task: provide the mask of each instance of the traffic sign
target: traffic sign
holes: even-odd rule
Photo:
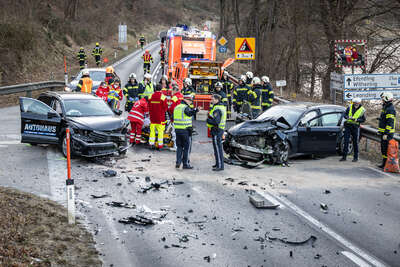
[[[225,46],[227,43],[228,42],[226,38],[222,36],[222,37],[219,38],[218,43],[219,44],[222,46]]]
[[[343,96],[344,96],[344,100],[347,101],[352,100],[352,99],[357,97],[362,99],[363,100],[376,100],[381,99],[381,94],[384,92],[391,92],[396,100],[400,98],[400,90],[387,90],[383,89],[381,90],[360,90],[344,91]]]
[[[254,60],[255,58],[255,38],[235,38],[235,59],[238,60]]]
[[[330,85],[331,89],[343,91],[343,76],[344,75],[333,72],[331,72],[330,76],[331,80]]]
[[[286,80],[278,80],[277,82],[276,80],[276,85],[277,87],[281,87],[286,86],[287,82],[286,84]]]
[[[225,46],[219,46],[219,53],[226,53],[227,51],[227,47]]]
[[[400,88],[400,74],[353,74],[351,75],[344,75],[344,89],[359,89],[380,88]]]

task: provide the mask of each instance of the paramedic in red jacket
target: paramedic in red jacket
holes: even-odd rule
[[[130,141],[131,144],[135,143],[138,144],[141,142],[141,136],[144,119],[145,116],[149,111],[147,96],[135,102],[130,112],[129,111],[128,120],[129,120],[131,124]]]
[[[96,91],[96,95],[101,98],[107,103],[107,99],[109,91],[110,88],[108,87],[106,82],[102,81],[100,85]]]
[[[149,98],[149,104],[150,124],[150,128],[149,145],[153,148],[155,148],[156,134],[156,130],[158,133],[158,144],[157,149],[163,149],[163,139],[165,127],[165,120],[166,122],[165,114],[168,108],[167,99],[165,95],[161,91],[161,86],[157,84],[155,91]]]

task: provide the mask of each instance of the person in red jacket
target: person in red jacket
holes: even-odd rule
[[[111,83],[111,85],[113,88],[113,89],[117,91],[119,96],[119,100],[122,101],[123,97],[123,91],[122,91],[120,82],[117,78],[112,85]]]
[[[168,107],[167,100],[166,96],[162,94],[160,85],[157,85],[155,91],[149,98],[149,106],[150,122],[150,126],[149,145],[153,148],[155,148],[156,134],[156,130],[158,133],[158,144],[157,149],[163,149],[163,139],[165,127],[165,120],[166,122],[165,114]]]
[[[108,87],[106,82],[102,81],[100,85],[96,91],[96,95],[101,98],[107,103],[107,99],[109,91],[110,88]]]
[[[143,128],[144,119],[145,115],[149,112],[148,101],[147,97],[145,97],[135,102],[127,118],[130,122],[131,123],[130,142],[131,144],[136,143],[136,144],[140,144],[141,140],[142,126]]]

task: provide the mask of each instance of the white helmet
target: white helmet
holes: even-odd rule
[[[137,77],[135,73],[131,73],[129,76],[129,79],[135,79],[135,81]]]
[[[223,75],[229,75],[229,74],[226,70],[225,72],[224,70]]]
[[[152,78],[151,74],[147,73],[144,75],[145,80],[146,79],[147,79],[151,80]]]
[[[253,77],[253,73],[249,71],[247,73],[246,71],[246,76],[250,79],[254,78]]]
[[[216,88],[222,88],[223,86],[221,82],[217,82],[215,85]]]
[[[352,100],[353,103],[357,103],[360,104],[362,100],[360,99],[362,98],[357,97],[353,99]]]
[[[86,69],[82,71],[82,75],[89,75],[89,70]]]
[[[381,94],[381,99],[386,102],[389,102],[393,100],[393,94],[390,92],[385,92]]]
[[[262,76],[261,80],[265,83],[269,83],[270,81],[269,77],[267,76]]]
[[[189,78],[185,78],[184,83],[188,85],[189,86],[193,85],[192,84],[192,80]]]
[[[252,84],[258,85],[256,84],[261,84],[261,81],[259,77],[254,77],[252,80]]]
[[[240,80],[244,82],[246,82],[247,78],[245,75],[241,75]]]

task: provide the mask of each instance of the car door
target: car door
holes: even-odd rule
[[[24,143],[47,144],[59,144],[59,135],[61,123],[61,116],[57,112],[41,101],[30,98],[20,97],[21,125],[21,142]]]
[[[343,113],[339,111],[335,111],[319,115],[311,119],[304,125],[299,125],[298,130],[298,152],[301,153],[329,154],[333,154],[336,153],[337,145],[341,130],[341,122],[343,115]]]

